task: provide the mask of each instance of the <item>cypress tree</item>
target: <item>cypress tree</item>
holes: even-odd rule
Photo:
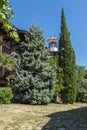
[[[76,67],[75,58],[75,54],[71,44],[70,38],[70,34],[67,27],[66,22],[64,11],[63,7],[62,9],[61,16],[61,30],[59,42],[59,67],[62,68],[63,74],[63,88],[61,92],[62,100],[65,103],[74,103],[76,99]]]
[[[52,68],[49,63],[49,57],[48,52],[45,46],[45,39],[44,39],[42,31],[37,27],[33,24],[30,29],[25,36],[25,41],[21,43],[20,44],[20,53],[18,57],[20,57],[19,60],[19,68],[17,76],[13,79],[12,84],[13,91],[14,97],[15,98],[13,98],[15,102],[23,103],[36,104],[45,104],[49,103],[52,99],[54,93],[55,75],[55,74]]]

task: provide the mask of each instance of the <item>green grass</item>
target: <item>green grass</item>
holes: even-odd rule
[[[59,130],[59,128],[64,128],[68,130],[79,130],[77,129],[83,130],[87,130],[87,104],[83,103],[78,103],[73,105],[67,104],[69,105],[57,104],[49,104],[44,106],[42,105],[28,105],[16,104],[12,104],[0,105],[0,130]]]

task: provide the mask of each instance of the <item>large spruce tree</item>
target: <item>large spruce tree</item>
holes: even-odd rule
[[[24,103],[35,104],[45,104],[49,103],[52,99],[54,93],[55,75],[55,74],[52,68],[49,63],[49,60],[48,51],[45,46],[45,40],[42,34],[42,31],[37,27],[33,24],[30,29],[25,36],[25,41],[21,43],[20,44],[20,53],[18,57],[19,57],[19,66],[17,74],[17,76],[13,79],[12,84],[13,92],[14,96],[13,100],[16,102]]]
[[[70,38],[70,34],[67,27],[64,13],[64,9],[62,7],[61,18],[61,30],[59,42],[59,67],[62,68],[63,74],[63,88],[61,92],[62,100],[65,103],[74,103],[76,99],[76,67],[75,58],[75,54],[71,44]]]

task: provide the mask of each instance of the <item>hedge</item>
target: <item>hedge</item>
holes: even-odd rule
[[[11,103],[11,100],[13,96],[12,91],[10,87],[0,87],[0,104],[6,104]]]

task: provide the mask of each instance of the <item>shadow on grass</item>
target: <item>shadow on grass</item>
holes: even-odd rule
[[[69,110],[70,111],[63,111],[54,113],[50,115],[46,115],[50,118],[49,122],[40,130],[87,130],[87,107],[81,107],[81,108]]]

